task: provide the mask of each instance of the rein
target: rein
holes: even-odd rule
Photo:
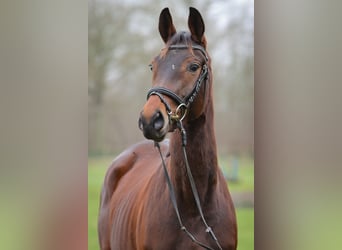
[[[177,126],[180,130],[182,138],[182,149],[188,177],[195,202],[202,221],[206,229],[205,231],[210,234],[211,238],[213,239],[220,250],[222,249],[213,231],[206,221],[203,214],[197,189],[191,171],[188,160],[186,149],[187,141],[186,132],[183,126],[182,122],[186,115],[188,107],[194,100],[200,90],[203,80],[207,78],[208,72],[208,68],[206,64],[204,64],[200,75],[196,82],[192,91],[184,99],[179,97],[179,96],[170,90],[162,87],[155,87],[149,90],[147,96],[147,100],[152,95],[157,95],[165,106],[168,113],[170,122],[173,121],[177,122]],[[170,194],[171,200],[181,228],[193,242],[207,250],[214,250],[214,249],[199,241],[196,238],[184,225],[181,218],[178,207],[174,188],[167,170],[165,161],[161,151],[159,143],[155,141],[155,146],[158,150],[161,158],[165,176]],[[163,96],[166,95],[178,104],[175,112],[172,112],[170,106]],[[205,57],[206,61],[208,61],[208,57],[205,51],[201,46],[193,45],[192,48],[196,50],[200,50]],[[174,45],[169,47],[169,49],[187,49],[189,46],[181,45]]]
[[[186,150],[186,132],[182,124],[182,121],[179,121],[178,124],[182,137],[182,146],[184,158],[186,166],[186,169],[188,176],[191,188],[195,201],[198,210],[201,217],[201,219],[204,224],[206,228],[205,232],[209,233],[212,238],[215,242],[219,249],[222,250],[222,248],[219,243],[213,231],[206,221],[203,214],[198,193],[191,171],[188,161]],[[192,241],[205,249],[210,250],[214,250],[214,249],[197,240],[195,236],[190,232],[187,229],[184,225],[180,216],[175,194],[174,188],[171,181],[170,177],[167,171],[166,164],[162,155],[159,143],[155,141],[155,146],[158,150],[161,158],[165,176],[170,193],[171,200],[179,222],[182,231],[184,231]]]

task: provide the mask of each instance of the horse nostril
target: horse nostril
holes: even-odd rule
[[[164,125],[164,119],[161,113],[162,112],[158,112],[154,115],[153,120],[153,128],[158,131],[162,129]]]
[[[143,122],[141,116],[138,121],[138,126],[140,130],[143,130]]]

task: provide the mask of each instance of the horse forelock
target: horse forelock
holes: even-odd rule
[[[191,45],[195,42],[191,39],[191,35],[190,33],[185,31],[181,31],[172,36],[168,42],[166,44],[165,48],[163,48],[160,55],[162,58],[165,57],[165,56],[169,50],[170,46],[177,45],[185,45],[189,47],[189,52],[193,54],[193,50]]]

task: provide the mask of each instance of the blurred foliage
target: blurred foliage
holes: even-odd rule
[[[143,139],[142,135],[137,126],[138,115],[145,101],[147,91],[151,83],[151,75],[147,66],[155,55],[159,52],[163,44],[158,32],[158,20],[161,9],[169,6],[177,30],[187,30],[188,6],[195,6],[201,13],[205,22],[209,53],[211,54],[214,74],[215,122],[218,147],[221,153],[228,154],[253,154],[254,134],[254,7],[253,1],[210,1],[206,0],[196,1],[174,1],[167,6],[162,2],[148,0],[143,2],[129,1],[104,1],[97,0],[88,2],[88,17],[89,21],[88,34],[89,49],[88,64],[89,91],[88,146],[90,155],[106,154],[121,151],[129,145]]]

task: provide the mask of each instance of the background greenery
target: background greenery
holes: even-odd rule
[[[106,170],[113,159],[113,157],[91,157],[88,161],[88,250],[99,250],[99,247],[97,235],[97,219],[99,203],[99,194]],[[244,204],[246,203],[239,204],[239,200],[235,202],[238,225],[238,250],[250,250],[254,249],[254,211],[253,204]],[[232,194],[237,197],[241,194],[249,193],[253,194],[254,190],[254,163],[252,159],[248,157],[239,157],[238,181],[229,181],[229,188]],[[221,157],[219,161],[221,166],[226,174],[229,175],[232,171],[231,163],[232,161],[232,157]]]

